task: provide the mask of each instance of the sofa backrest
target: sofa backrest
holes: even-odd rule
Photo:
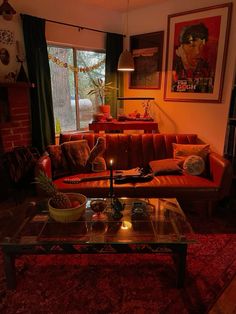
[[[110,134],[106,133],[101,134],[78,132],[71,133],[64,133],[60,135],[60,144],[65,143],[63,142],[86,139],[91,150],[96,143],[97,138],[103,136],[106,140],[106,150],[104,154],[104,157],[108,165],[109,160],[113,158],[115,169],[129,169],[137,167],[144,167],[148,165],[149,161],[168,158],[173,158],[173,150],[172,143],[189,144],[196,144],[200,142],[196,134]]]

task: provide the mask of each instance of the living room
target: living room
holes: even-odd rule
[[[117,115],[119,111],[128,116],[134,112],[143,114],[144,110],[143,104],[138,98],[147,98],[154,99],[150,106],[150,114],[154,122],[158,124],[158,133],[163,134],[196,134],[201,141],[210,145],[210,149],[221,156],[225,156],[225,147],[232,92],[235,82],[235,63],[236,53],[234,48],[236,23],[234,1],[229,2],[217,0],[182,2],[174,0],[144,1],[130,0],[127,15],[127,1],[116,1],[119,3],[108,3],[104,1],[71,0],[63,3],[53,0],[45,1],[9,0],[10,5],[17,11],[12,20],[1,19],[1,29],[12,31],[19,46],[14,48],[21,50],[21,55],[25,57],[25,52],[21,14],[45,19],[45,33],[47,44],[60,45],[67,47],[76,47],[80,49],[106,52],[106,33],[127,34],[131,36],[149,34],[163,32],[162,52],[160,60],[159,83],[155,88],[135,87],[130,86],[130,73],[124,72],[123,90],[118,90],[117,95],[127,98],[136,98],[136,101],[124,100],[123,104],[118,100],[112,105]],[[184,95],[175,97],[168,87],[168,74],[173,21],[180,16],[187,17],[193,9],[193,20],[198,18],[199,13],[203,19],[208,17],[209,7],[214,7],[214,13],[218,6],[224,20],[224,26],[221,31],[226,37],[219,36],[219,41],[223,45],[218,49],[217,64],[218,77],[217,90],[211,97],[206,93],[189,98]],[[149,313],[165,313],[161,310],[149,305],[138,295],[136,300],[138,305],[125,303],[131,313],[141,313],[145,310]],[[116,292],[111,291],[111,300],[104,299],[104,307],[100,306],[97,313],[112,313],[112,302],[115,302],[117,312]],[[31,145],[31,134],[23,136],[25,142],[18,143],[16,138],[12,140],[12,147],[3,148],[1,153],[20,145]],[[211,220],[205,222],[208,228],[215,231],[217,223],[223,217],[220,209]],[[197,310],[206,313],[217,298],[211,299],[208,294],[208,304],[196,305]],[[13,89],[16,99],[20,94],[25,93],[22,99],[26,99],[30,88],[27,81],[25,84],[21,82],[24,92]],[[194,309],[189,305],[178,303],[177,310],[193,313]],[[233,2],[231,20],[229,13],[225,18],[224,5]],[[15,62],[17,71],[22,63],[28,78],[27,64],[25,59],[21,62]],[[159,304],[169,313],[174,311],[174,305]],[[232,205],[232,201],[228,199],[220,205],[225,209]],[[130,49],[130,41],[127,35],[124,39],[124,48]],[[217,290],[217,293],[222,294],[228,284],[229,279],[222,289]],[[1,138],[2,142],[7,135],[1,127]],[[90,313],[89,310],[79,308],[78,313]],[[122,273],[121,265],[125,260],[121,260],[116,265]],[[37,302],[37,295],[32,295],[34,307]],[[174,300],[178,299],[180,292],[174,292]],[[135,297],[126,295],[128,299],[135,303]],[[90,259],[89,271],[95,267]],[[100,279],[106,282],[106,278],[99,272]],[[6,313],[11,313],[11,309],[5,305]],[[25,273],[25,264],[25,260],[22,265],[22,272]],[[227,211],[226,218],[230,220],[231,215]],[[120,313],[125,313],[124,306],[120,309]],[[232,267],[229,270],[231,279],[233,271]],[[14,299],[14,306],[21,304]],[[46,303],[43,303],[42,311],[46,309]],[[136,267],[136,263],[131,261],[130,265]],[[26,308],[32,310],[29,303],[27,303]],[[66,299],[67,310],[71,310]],[[4,184],[1,184],[1,188],[4,194]],[[95,307],[91,305],[91,309],[96,313]],[[101,286],[108,294],[107,287]],[[236,240],[230,237],[231,244]],[[21,272],[21,265],[18,265],[18,271]],[[73,276],[76,272],[76,266],[74,266]],[[87,190],[92,187],[87,183]],[[234,233],[232,226],[229,233]],[[89,296],[84,296],[88,303]],[[11,300],[7,293],[7,301]],[[27,295],[26,290],[24,290],[24,297]],[[23,304],[20,311],[24,312]],[[0,142],[0,148],[5,145]],[[86,259],[80,262],[86,264]],[[74,304],[73,311],[77,312]],[[30,281],[26,283],[30,288]],[[108,153],[107,158],[112,158]],[[21,139],[21,133],[17,137]],[[108,262],[104,260],[106,267]],[[42,291],[38,294],[42,297]],[[71,260],[72,264],[77,262]],[[201,299],[202,295],[197,297]],[[226,272],[222,275],[226,276]]]
[[[204,142],[209,143],[214,151],[223,155],[231,95],[234,82],[234,66],[235,62],[234,37],[235,22],[234,19],[235,7],[232,8],[232,15],[228,45],[222,95],[222,101],[211,103],[207,101],[165,101],[164,96],[166,52],[167,39],[168,15],[179,13],[200,8],[204,8],[225,3],[224,1],[192,1],[181,4],[181,10],[178,10],[178,2],[174,1],[161,1],[157,3],[154,2],[149,6],[136,9],[129,12],[129,24],[128,29],[129,35],[143,34],[153,32],[164,31],[162,70],[160,89],[129,89],[129,73],[124,73],[124,90],[123,95],[127,97],[154,97],[157,105],[152,108],[152,113],[154,118],[159,125],[159,131],[162,133],[196,133]],[[2,27],[12,29],[23,50],[24,46],[20,14],[26,14],[54,21],[82,26],[107,32],[112,32],[121,34],[125,33],[125,12],[109,11],[101,5],[97,6],[95,11],[93,5],[89,6],[87,2],[81,1],[78,11],[73,8],[79,5],[72,1],[68,4],[60,4],[60,9],[57,8],[58,3],[53,1],[47,2],[42,6],[41,1],[34,1],[33,5],[27,1],[12,1],[11,4],[18,13],[14,17],[12,21],[1,20]],[[96,32],[69,27],[54,23],[46,22],[46,38],[48,42],[60,43],[99,50],[100,49],[104,50],[105,40],[105,33]],[[137,104],[139,112],[142,109],[141,102],[131,102],[126,103],[124,108],[125,112],[132,112]],[[123,44],[128,45],[128,41],[125,40]],[[122,8],[126,10],[126,4]]]

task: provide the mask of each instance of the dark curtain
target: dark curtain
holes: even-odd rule
[[[112,82],[112,86],[113,86],[119,89],[117,90],[112,91],[112,96],[107,99],[107,103],[109,103],[111,107],[111,114],[113,118],[117,117],[118,110],[117,109],[118,107],[122,107],[124,105],[120,102],[122,101],[117,100],[117,96],[123,96],[123,72],[121,72],[117,71],[118,59],[123,50],[123,35],[116,34],[112,33],[107,33],[106,40],[106,71],[105,75],[106,79],[106,83],[111,82]]]
[[[50,71],[48,58],[47,45],[45,35],[45,20],[43,19],[27,15],[21,15],[23,26],[23,30],[27,64],[28,68],[29,80],[35,87],[31,89],[31,110],[32,132],[32,146],[37,147],[40,152],[44,151],[47,145],[55,143],[55,132],[53,111],[51,86]]]

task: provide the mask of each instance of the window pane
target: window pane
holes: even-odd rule
[[[73,48],[68,48],[56,47],[48,46],[48,53],[59,60],[56,62],[49,62],[50,66],[52,89],[53,107],[54,113],[55,125],[58,125],[58,121],[60,122],[60,126],[62,131],[76,130],[76,115],[74,101],[75,97],[74,80],[74,72],[65,67],[64,68],[64,63],[73,64]]]
[[[102,103],[96,95],[88,95],[89,91],[95,86],[93,82],[100,78],[104,81],[105,79],[105,53],[99,52],[79,50],[75,50],[76,59],[76,63],[74,63],[73,52],[73,48],[52,46],[48,46],[48,52],[50,56],[50,65],[52,89],[53,105],[55,123],[56,127],[60,124],[61,131],[72,131],[77,129],[88,129],[88,125],[92,120],[93,114],[99,111],[98,106]]]
[[[79,111],[80,127],[83,128],[87,127],[89,122],[93,119],[93,114],[99,111],[98,107],[101,103],[97,95],[88,95],[89,91],[94,87],[93,80],[97,80],[99,78],[105,80],[105,53],[99,52],[87,51],[77,50],[77,64],[79,68],[83,68],[86,70],[78,72],[78,84],[79,106]]]

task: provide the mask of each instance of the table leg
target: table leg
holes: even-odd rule
[[[7,288],[10,289],[15,289],[16,287],[16,278],[15,261],[15,256],[11,254],[4,252],[4,257],[3,255],[4,261],[4,267],[6,279]]]
[[[185,277],[186,267],[187,248],[187,244],[183,244],[179,246],[178,245],[178,250],[177,255],[178,253],[177,268],[177,288],[183,288],[184,286]]]

